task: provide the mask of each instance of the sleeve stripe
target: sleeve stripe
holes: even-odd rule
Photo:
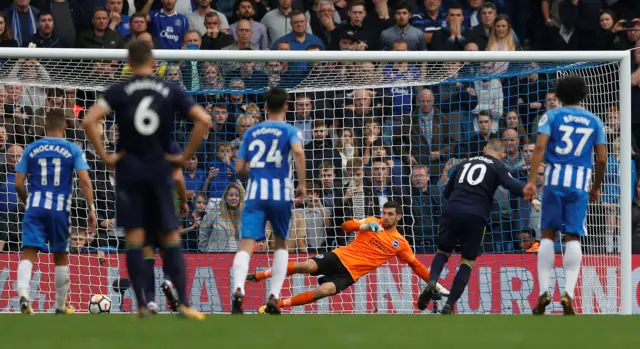
[[[103,98],[101,98],[97,103],[106,109],[107,109],[107,113],[110,113],[112,110],[110,106],[107,101]]]

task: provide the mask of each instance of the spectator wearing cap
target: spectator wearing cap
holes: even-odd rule
[[[96,8],[92,17],[92,21],[94,29],[86,31],[78,37],[78,42],[76,45],[77,48],[123,48],[124,46],[124,42],[120,34],[108,28],[108,13],[106,9],[102,8]]]
[[[341,20],[339,14],[335,11],[335,6],[332,0],[319,0],[314,11],[310,13],[310,24],[313,34],[319,37],[323,42],[325,47],[331,47],[331,39],[332,33],[339,24]]]
[[[37,32],[37,25],[39,10],[30,5],[30,0],[15,0],[13,6],[6,10],[6,13],[9,20],[13,35],[13,39],[17,42],[20,47],[26,47],[29,43],[29,39]]]
[[[206,50],[219,50],[225,47],[233,44],[235,40],[233,36],[223,31],[221,25],[223,16],[214,11],[211,11],[205,15],[204,24],[206,28],[206,31],[201,39],[202,43],[201,49]]]
[[[411,25],[422,31],[428,48],[431,49],[431,41],[434,33],[442,29],[442,27],[446,26],[446,11],[442,5],[442,0],[424,0],[422,9],[413,14],[410,20]]]
[[[364,1],[360,0],[355,0],[349,4],[349,21],[336,28],[332,33],[332,37],[331,41],[333,46],[330,48],[335,50],[339,49],[339,45],[340,39],[344,37],[344,33],[351,31],[357,40],[363,44],[366,50],[381,50],[380,39],[380,34],[388,25],[387,20],[381,20],[375,17],[367,18],[367,14]]]
[[[311,45],[318,45],[324,49],[324,44],[320,38],[310,33],[310,31],[307,18],[303,12],[296,10],[291,13],[290,18],[292,30],[291,32],[279,38],[273,45],[272,50],[276,49],[278,43],[282,41],[287,41],[290,45],[290,49],[296,51],[304,51]]]
[[[253,45],[262,50],[269,50],[269,40],[266,27],[253,19],[255,14],[255,8],[253,0],[238,0],[237,4],[236,15],[239,20],[230,26],[230,30],[235,39],[239,41],[239,36],[237,30],[237,28],[241,20],[248,20],[250,24],[251,35],[250,40]]]
[[[30,38],[29,43],[32,43],[36,45],[36,47],[43,48],[65,48],[59,38],[55,33],[54,29],[54,19],[51,13],[47,12],[41,12],[38,16],[38,29],[36,33]]]
[[[202,35],[206,35],[208,28],[206,22],[207,15],[211,13],[215,13],[217,15],[219,23],[218,22],[218,27],[220,31],[226,34],[229,34],[229,25],[228,21],[226,17],[223,13],[216,11],[210,7],[213,0],[197,0],[198,8],[193,12],[187,16],[189,24],[190,29],[198,31]]]
[[[107,10],[109,13],[109,29],[119,32],[123,38],[131,33],[130,26],[130,17],[127,15],[122,13],[123,9],[123,0],[107,0]]]
[[[383,47],[387,50],[392,49],[395,42],[402,39],[407,45],[409,51],[422,51],[426,50],[426,42],[424,38],[423,32],[409,24],[409,19],[411,18],[412,14],[410,7],[405,3],[399,3],[396,8],[394,16],[396,23],[394,26],[388,28],[381,33],[380,37]]]
[[[345,51],[349,51],[356,50],[358,45],[359,41],[355,36],[354,32],[352,31],[345,31],[339,39],[338,46],[339,50]]]
[[[261,22],[267,29],[269,40],[269,45],[273,47],[276,42],[282,37],[292,32],[293,28],[292,17],[294,13],[303,13],[307,20],[304,30],[310,34],[312,33],[311,28],[308,23],[309,14],[292,8],[292,0],[278,0],[279,7],[270,11],[262,18]]]

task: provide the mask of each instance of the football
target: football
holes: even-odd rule
[[[111,308],[111,300],[107,297],[103,295],[93,295],[90,300],[89,305],[89,312],[92,314],[106,314],[110,312]]]

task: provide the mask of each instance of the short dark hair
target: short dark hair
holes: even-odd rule
[[[299,10],[293,10],[290,14],[289,16],[290,20],[295,16],[301,15],[305,15],[305,19],[306,17],[305,13]]]
[[[130,66],[139,66],[143,65],[148,62],[152,59],[152,50],[150,46],[145,42],[140,40],[135,39],[130,42],[128,49],[128,58]]]
[[[212,12],[208,12],[205,16],[205,19],[210,18],[217,17],[219,18],[218,12],[217,14],[215,11],[210,11]]]
[[[283,111],[288,102],[288,93],[284,89],[277,87],[273,87],[265,94],[266,106],[269,112],[279,112]]]
[[[307,49],[307,51],[316,49],[321,50],[323,50],[322,46],[318,44],[311,44],[307,47],[306,51]]]
[[[451,3],[448,8],[447,11],[447,15],[448,15],[450,10],[460,10],[464,12],[464,10],[463,6],[459,3],[455,2],[457,3]]]
[[[45,126],[47,130],[64,130],[66,123],[66,116],[63,110],[59,109],[51,109],[47,114],[45,120]]]
[[[569,76],[559,80],[555,91],[557,97],[563,105],[577,105],[587,97],[588,93],[588,88],[585,80],[580,76]]]
[[[92,13],[92,18],[94,18],[96,13],[101,12],[105,12],[108,16],[109,12],[105,9],[107,8],[101,7],[96,7]]]
[[[497,11],[497,7],[496,6],[493,2],[488,1],[483,4],[482,9],[487,9],[485,8],[494,9],[492,10]]]
[[[398,203],[394,201],[387,201],[383,206],[383,208],[394,208],[397,214],[398,214],[402,215],[403,213],[402,206]]]
[[[412,6],[409,5],[409,3],[402,0],[396,4],[394,13],[398,11],[399,10],[406,9],[410,14],[414,12],[413,11]]]
[[[131,21],[135,18],[141,18],[145,19],[146,22],[146,15],[141,12],[135,12],[134,14],[130,16],[130,21]]]
[[[53,19],[53,16],[51,12],[43,11],[39,13],[37,17],[37,21],[39,22],[41,17],[46,16],[51,16]],[[55,23],[55,18],[54,21]]]

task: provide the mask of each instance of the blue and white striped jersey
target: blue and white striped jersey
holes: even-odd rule
[[[71,204],[73,171],[89,170],[89,166],[84,157],[83,152],[78,145],[60,138],[45,137],[30,144],[26,147],[20,160],[16,167],[16,171],[29,176],[29,195],[27,201],[27,208],[41,208],[54,211],[69,211]]]
[[[545,173],[545,186],[549,186],[582,190],[586,191],[590,190],[593,161],[593,150],[595,145],[607,143],[602,121],[595,115],[584,109],[576,107],[563,107],[548,112],[541,117],[538,127],[538,132],[549,136],[545,157],[546,166]]]
[[[291,147],[295,143],[302,143],[301,132],[295,127],[284,122],[270,121],[265,121],[254,126],[247,130],[245,134],[237,156],[249,164],[250,171],[245,200],[278,201],[293,201],[293,155]]]

